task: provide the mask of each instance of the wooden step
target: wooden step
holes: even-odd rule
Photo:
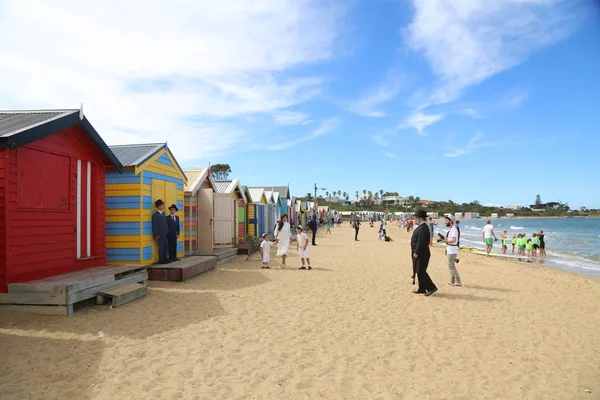
[[[139,298],[145,297],[147,294],[147,285],[145,281],[143,284],[139,283],[134,283],[116,287],[114,288],[103,291],[99,294],[105,297],[112,298],[112,306],[117,307],[126,304]]]

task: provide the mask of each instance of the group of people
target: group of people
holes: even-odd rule
[[[262,259],[261,269],[270,269],[269,263],[270,259],[271,246],[277,245],[277,256],[281,257],[282,262],[281,266],[282,270],[287,268],[286,260],[288,255],[292,236],[287,214],[283,214],[277,224],[274,234],[275,242],[268,240],[268,233],[262,234],[262,241],[260,247],[260,252]],[[308,236],[304,231],[301,225],[296,226],[297,238],[297,247],[296,249],[299,253],[301,260],[301,267],[298,269],[307,270],[312,270],[308,247],[309,240]],[[313,233],[312,244],[316,246],[316,233],[318,228],[317,217],[313,215],[309,224]]]
[[[415,276],[418,280],[418,289],[412,293],[428,296],[432,295],[439,290],[428,274],[427,271],[431,255],[429,247],[432,243],[432,227],[429,223],[431,219],[424,210],[417,210],[413,216],[416,224],[410,241],[413,269],[413,284],[415,284]],[[445,217],[445,226],[449,229],[446,236],[440,235],[439,241],[446,244],[446,255],[450,276],[449,285],[454,286],[462,286],[461,278],[456,267],[460,245],[460,232],[455,225],[455,218],[450,214]]]
[[[155,203],[156,211],[152,217],[152,232],[158,246],[159,262],[161,265],[180,260],[177,257],[177,245],[180,234],[180,226],[179,217],[175,214],[179,211],[176,204],[172,204],[169,208],[170,215],[165,215],[165,203],[159,198]]]
[[[512,254],[515,254],[515,248],[517,251],[517,255],[526,256],[530,258],[538,256],[538,249],[539,251],[539,256],[546,256],[545,243],[544,239],[545,235],[541,229],[538,233],[533,233],[529,239],[525,233],[520,233],[516,235],[513,235],[512,241]],[[501,236],[503,241],[502,253],[506,254],[508,241],[507,232],[505,230]]]

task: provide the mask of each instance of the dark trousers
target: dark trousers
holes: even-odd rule
[[[169,235],[168,238],[168,253],[169,259],[173,261],[176,260],[177,256],[177,235],[173,236]]]
[[[387,238],[386,229],[382,229],[383,236],[386,238]]]
[[[313,230],[312,233],[312,245],[316,245],[316,232],[317,234],[316,230]]]
[[[359,228],[355,228],[355,241],[358,240]]]
[[[417,259],[413,259],[413,271],[416,271],[418,280],[418,291],[423,292],[429,291],[435,289],[436,286],[431,279],[427,272],[428,265],[429,261],[429,257],[420,257]]]
[[[160,236],[157,242],[158,247],[159,261],[166,261],[168,258],[168,240],[166,236]]]

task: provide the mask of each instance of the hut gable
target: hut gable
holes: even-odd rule
[[[187,183],[187,177],[172,154],[166,143],[152,143],[109,146],[123,166],[123,170],[121,174],[111,170],[107,171],[106,199],[107,217],[107,262],[118,263],[151,264],[158,260],[156,242],[152,237],[151,217],[155,211],[154,202],[159,199],[163,200],[168,206],[175,203],[179,210],[181,230],[183,233],[184,209],[184,188]],[[183,234],[178,244],[178,256],[183,256]]]
[[[118,171],[122,166],[81,111],[72,110],[0,111],[0,292],[6,291],[6,285],[94,267],[105,263],[105,205],[104,200],[105,168],[109,166]]]
[[[185,195],[184,208],[185,212],[184,225],[184,249],[186,255],[199,254],[213,254],[213,232],[214,206],[214,183],[209,169],[186,169],[184,171],[188,180],[184,189]]]

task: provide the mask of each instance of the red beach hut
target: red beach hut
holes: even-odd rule
[[[17,283],[105,265],[105,169],[109,164],[121,170],[121,164],[80,110],[66,110],[16,111],[0,111],[0,292],[6,292],[8,283]]]

